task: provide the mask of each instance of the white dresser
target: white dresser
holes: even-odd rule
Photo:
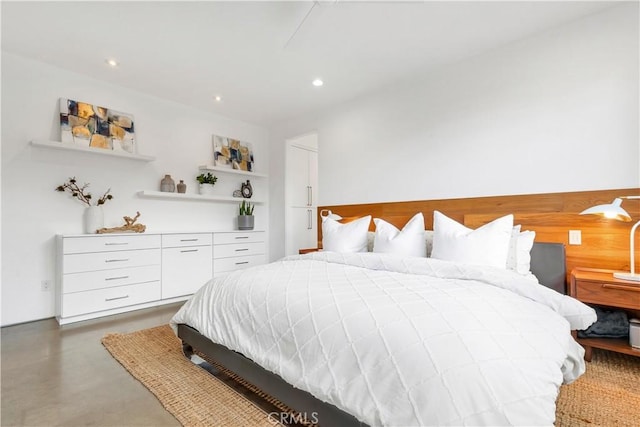
[[[213,234],[213,264],[214,278],[230,272],[266,263],[265,254],[265,233],[258,231],[252,232],[240,231],[234,232],[217,232]]]
[[[265,231],[220,232],[136,234],[57,235],[57,252],[56,317],[61,325],[74,322],[185,300],[214,276],[222,275],[235,270],[265,263]]]

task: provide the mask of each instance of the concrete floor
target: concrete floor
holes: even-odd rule
[[[60,327],[54,319],[50,319],[2,328],[1,333],[1,410],[0,425],[5,426],[180,426],[177,420],[167,412],[149,391],[122,368],[101,344],[100,340],[106,333],[115,332],[125,333],[160,325],[167,324],[182,303],[122,314]]]

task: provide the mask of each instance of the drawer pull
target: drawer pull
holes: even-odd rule
[[[250,237],[248,236],[236,236],[235,239],[247,239]]]
[[[116,280],[126,279],[130,277],[128,276],[118,276],[120,277],[115,277],[105,278],[105,281]]]
[[[124,245],[128,245],[128,242],[107,242],[106,241],[105,246],[111,246]]]
[[[105,298],[105,301],[111,301],[123,299],[129,298],[129,295],[125,295],[123,296],[116,297],[110,298]]]
[[[107,263],[114,262],[126,262],[130,260],[128,259],[109,259],[104,261]]]
[[[182,239],[179,241],[184,242],[196,242],[200,239],[194,238],[190,239]]]
[[[198,252],[198,249],[191,249],[189,250],[183,250],[179,251],[182,253],[191,252]]]
[[[640,292],[640,287],[627,286],[623,285],[609,284],[602,284],[602,288],[614,289],[630,291],[635,292]]]
[[[250,249],[246,248],[243,248],[239,249],[235,249],[235,252],[247,251]]]
[[[237,265],[248,264],[249,262],[250,261],[245,261],[243,262],[236,262],[235,265]]]

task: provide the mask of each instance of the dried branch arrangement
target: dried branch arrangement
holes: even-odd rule
[[[87,190],[90,184],[86,183],[81,186],[79,186],[75,177],[71,177],[68,181],[61,185],[56,188],[56,191],[61,192],[69,192],[72,196],[88,206],[92,206],[92,195]],[[98,206],[103,205],[107,200],[111,200],[114,198],[110,193],[110,189],[108,189],[98,200],[96,204]]]

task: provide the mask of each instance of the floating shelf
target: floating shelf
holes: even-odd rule
[[[76,151],[103,156],[108,156],[113,157],[124,158],[138,161],[149,162],[154,161],[156,157],[145,155],[129,153],[125,151],[117,151],[101,149],[97,148],[85,147],[68,143],[63,143],[58,141],[38,140],[32,140],[31,145],[36,147],[72,151]]]
[[[223,168],[211,165],[200,165],[199,170],[209,171],[213,171],[223,173],[235,174],[239,175],[250,176],[254,177],[267,178],[269,175],[259,173],[240,170],[234,169]]]
[[[177,200],[205,201],[214,202],[221,202],[240,203],[243,199],[254,204],[263,204],[264,202],[259,200],[239,198],[240,197],[209,195],[203,195],[192,193],[175,193],[156,191],[144,190],[137,193],[139,197],[146,198]]]

